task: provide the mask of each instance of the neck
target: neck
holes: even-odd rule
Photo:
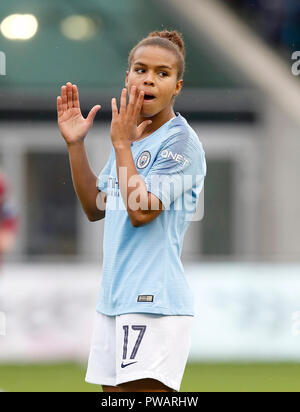
[[[143,121],[148,120],[152,120],[151,124],[147,126],[143,134],[138,140],[139,140],[151,134],[172,118],[176,117],[173,108],[170,108],[167,112],[163,111],[152,117],[145,117],[142,115],[139,116],[137,125],[138,124],[139,126]]]

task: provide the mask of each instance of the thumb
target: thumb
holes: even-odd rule
[[[142,122],[137,128],[138,132],[139,137],[142,133],[143,133],[147,126],[151,124],[153,122],[150,120]]]
[[[90,111],[87,117],[87,120],[92,123],[94,120],[95,116],[99,109],[100,111],[101,107],[100,105],[97,105],[93,107]]]

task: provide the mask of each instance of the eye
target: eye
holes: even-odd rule
[[[158,73],[163,75],[161,76],[164,77],[168,75],[169,74],[163,71],[162,71]]]
[[[142,70],[143,71],[145,70],[141,68],[136,68],[135,71],[138,72]]]

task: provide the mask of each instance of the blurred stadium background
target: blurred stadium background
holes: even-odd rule
[[[298,180],[300,173],[300,87],[299,78],[292,73],[293,53],[300,50],[300,0],[125,0],[51,1],[45,2],[12,0],[0,4],[0,86],[0,164],[11,185],[10,202],[19,215],[19,229],[13,249],[2,257],[0,282],[0,388],[5,391],[99,391],[99,387],[83,382],[101,273],[103,221],[92,223],[85,218],[73,189],[67,151],[56,124],[56,99],[62,84],[70,81],[78,85],[84,114],[95,104],[101,104],[102,108],[86,141],[89,158],[95,173],[100,172],[109,154],[110,98],[119,96],[124,83],[128,52],[143,37],[153,30],[176,29],[183,33],[188,51],[183,93],[176,101],[175,110],[185,116],[199,135],[206,153],[207,171],[204,196],[205,204],[204,220],[192,222],[185,238],[182,258],[187,276],[194,291],[197,313],[195,320],[191,353],[182,384],[181,391],[300,391],[300,200]],[[29,14],[35,17],[14,20],[13,14]]]

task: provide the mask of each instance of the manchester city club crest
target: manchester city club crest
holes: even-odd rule
[[[141,169],[147,167],[148,163],[149,164],[151,157],[151,155],[149,151],[143,151],[138,158],[136,162],[136,164],[137,168]]]

